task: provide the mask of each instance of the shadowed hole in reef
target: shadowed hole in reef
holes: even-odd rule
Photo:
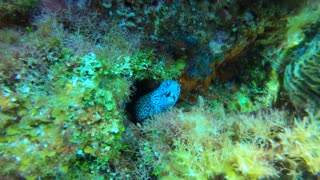
[[[130,100],[126,105],[125,109],[128,115],[129,120],[136,124],[137,122],[135,111],[135,105],[139,98],[153,91],[157,88],[160,83],[154,80],[146,79],[143,80],[135,81],[132,87],[131,86],[131,91]]]

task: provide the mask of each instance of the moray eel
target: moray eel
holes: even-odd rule
[[[135,106],[135,110],[136,118],[139,123],[142,123],[143,121],[151,116],[156,114],[173,108],[173,107],[176,103],[180,94],[180,86],[178,82],[173,80],[167,80],[163,82],[162,82],[158,88],[152,92],[143,96],[139,99],[138,100]]]

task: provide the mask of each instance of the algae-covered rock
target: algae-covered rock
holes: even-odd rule
[[[202,103],[202,106],[194,107],[190,112],[184,112],[177,110],[157,115],[151,120],[146,122],[141,129],[145,136],[139,143],[139,151],[142,158],[138,160],[145,166],[136,171],[143,171],[143,168],[147,168],[151,166],[153,173],[164,179],[238,179],[291,178],[304,177],[303,174],[307,174],[315,176],[320,172],[319,133],[319,120],[312,114],[301,119],[296,119],[294,123],[290,126],[291,117],[285,111],[270,111],[268,112],[260,111],[253,114],[233,113],[225,114],[223,107],[216,107],[213,109]]]
[[[0,2],[0,27],[2,27],[10,25],[23,25],[27,24],[32,16],[32,11],[36,9],[39,5],[40,4],[40,0],[5,0]]]

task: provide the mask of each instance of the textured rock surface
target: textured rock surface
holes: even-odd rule
[[[288,93],[293,104],[298,107],[318,107],[320,100],[320,57],[319,59],[320,53],[319,48],[320,42],[319,44],[320,35],[316,35],[316,37],[310,42],[300,48],[294,52],[295,60],[290,63],[286,68],[284,79],[284,86]]]

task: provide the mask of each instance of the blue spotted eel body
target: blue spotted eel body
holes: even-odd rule
[[[138,122],[143,122],[144,120],[157,113],[165,111],[173,108],[173,107],[176,103],[180,94],[180,86],[178,82],[173,80],[167,80],[162,82],[158,88],[152,92],[141,97],[137,102],[135,107],[135,111],[136,117]]]

